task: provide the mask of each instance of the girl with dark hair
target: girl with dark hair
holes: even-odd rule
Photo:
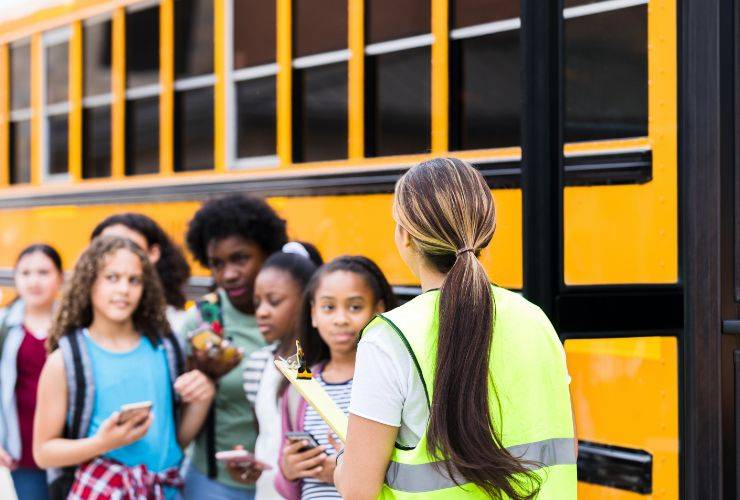
[[[80,257],[66,287],[47,342],[50,353],[40,377],[34,434],[34,457],[41,467],[50,468],[51,491],[55,498],[84,499],[95,493],[108,498],[175,498],[182,481],[178,475],[183,449],[194,438],[206,417],[215,392],[214,384],[203,374],[195,370],[184,373],[184,358],[164,315],[164,295],[155,270],[140,247],[127,238],[101,236],[95,239]],[[124,412],[124,405],[148,403],[149,407]]]
[[[306,287],[299,327],[299,334],[306,361],[316,379],[340,408],[347,413],[354,372],[357,340],[361,330],[373,316],[395,306],[396,299],[383,273],[373,261],[361,256],[343,256],[335,259],[318,270]],[[296,398],[294,388],[288,388],[281,404],[284,447],[279,460],[280,472],[276,479],[276,486],[281,495],[288,499],[341,498],[334,485],[333,475],[336,462],[336,452],[328,445],[334,441],[328,426],[312,407],[307,407],[305,400]],[[307,432],[315,438],[320,446],[306,450],[307,442],[288,440],[287,433],[291,431]]]
[[[190,275],[190,268],[181,250],[155,221],[146,215],[135,213],[123,213],[110,216],[101,222],[92,232],[91,239],[101,235],[108,236],[117,236],[130,239],[146,252],[150,261],[155,267],[162,284],[167,306],[166,312],[167,318],[173,331],[178,332],[182,326],[185,314],[184,309],[186,298],[184,288]]]
[[[411,168],[396,184],[393,213],[396,222],[395,243],[404,261],[420,281],[424,293],[395,310],[379,315],[365,328],[359,345],[346,444],[334,476],[340,492],[348,498],[452,499],[457,498],[576,499],[576,461],[574,433],[564,350],[551,324],[541,310],[517,294],[491,284],[478,256],[491,240],[497,222],[492,194],[481,174],[464,162],[453,158],[432,160]]]
[[[262,463],[269,465],[270,469],[265,469],[259,464],[251,466],[228,464],[234,480],[247,483],[256,481],[256,500],[282,499],[275,489],[274,482],[279,448],[282,444],[280,398],[287,386],[287,381],[274,366],[274,360],[281,357],[288,358],[295,349],[296,330],[304,290],[316,269],[321,263],[321,256],[314,246],[308,243],[290,242],[283,246],[283,251],[272,254],[265,262],[255,280],[254,302],[257,324],[265,340],[269,345],[252,354],[244,364],[244,390],[256,417],[259,431],[255,447],[255,456]]]
[[[0,466],[9,468],[17,496],[23,500],[47,499],[47,488],[46,473],[38,467],[33,457],[33,427],[38,380],[46,358],[44,343],[51,327],[54,308],[59,289],[63,281],[62,261],[57,251],[49,245],[35,244],[24,249],[17,258],[14,272],[15,286],[18,296],[8,307],[0,311]]]

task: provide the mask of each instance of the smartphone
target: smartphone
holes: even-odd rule
[[[131,419],[143,415],[148,415],[153,405],[152,401],[143,401],[141,402],[131,403],[122,405],[119,410],[118,425],[122,425]]]
[[[308,445],[298,451],[302,452],[319,446],[318,442],[309,432],[305,431],[292,431],[290,432],[286,432],[286,438],[293,442],[300,441],[307,441]]]
[[[260,470],[269,470],[273,467],[256,459],[253,454],[245,450],[226,450],[215,453],[215,458],[220,461],[234,462],[240,465],[255,467]]]

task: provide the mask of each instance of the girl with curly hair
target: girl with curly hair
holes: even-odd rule
[[[174,498],[181,483],[178,469],[183,456],[182,449],[192,440],[205,419],[215,392],[214,384],[198,370],[180,374],[183,360],[173,358],[180,353],[164,314],[164,295],[155,271],[142,249],[130,240],[117,237],[99,237],[94,240],[78,261],[67,285],[47,341],[49,356],[40,378],[34,430],[34,458],[42,468],[76,467],[73,481],[62,474],[51,486],[64,495],[72,482],[69,498],[86,498],[94,491],[102,498]],[[118,410],[125,404],[151,402],[151,411],[124,413]],[[81,388],[80,379],[90,378]]]
[[[145,251],[150,261],[154,266],[161,281],[167,305],[166,314],[168,320],[173,331],[177,332],[181,329],[184,320],[186,297],[184,290],[185,285],[190,275],[190,268],[180,248],[154,220],[147,216],[139,213],[123,213],[109,216],[96,226],[91,235],[91,240],[101,235],[108,236],[117,236],[130,239]]]

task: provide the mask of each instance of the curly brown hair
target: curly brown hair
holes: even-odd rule
[[[125,238],[102,236],[94,239],[77,261],[72,277],[67,282],[64,288],[60,306],[55,315],[52,327],[48,336],[46,346],[49,353],[55,350],[61,337],[91,324],[93,317],[91,298],[91,289],[98,276],[107,256],[123,248],[133,253],[141,260],[142,270],[143,292],[138,305],[133,314],[134,327],[145,336],[156,346],[161,338],[172,334],[170,327],[165,315],[166,302],[163,290],[155,269],[143,251],[133,242]]]

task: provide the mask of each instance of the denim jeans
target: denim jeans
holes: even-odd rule
[[[11,472],[11,475],[18,499],[21,500],[48,500],[48,489],[46,477],[46,472],[42,470],[27,468],[20,468]]]
[[[254,500],[255,496],[255,489],[246,489],[229,486],[210,479],[205,475],[191,465],[188,469],[185,478],[185,486],[183,492],[183,496],[185,500]]]

